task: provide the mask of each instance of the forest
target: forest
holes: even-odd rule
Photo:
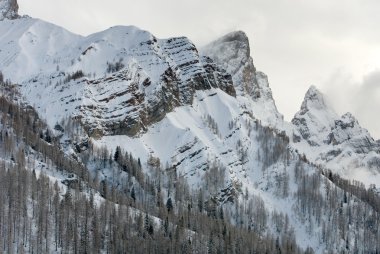
[[[298,247],[293,236],[285,229],[282,239],[264,231],[266,216],[266,212],[261,200],[254,200],[262,205],[250,210],[263,220],[260,228],[255,229],[243,223],[236,225],[231,214],[201,190],[195,194],[191,194],[185,182],[177,179],[176,173],[167,169],[157,175],[170,175],[161,185],[160,178],[151,180],[142,173],[140,161],[119,149],[112,153],[108,152],[106,148],[96,149],[89,144],[81,159],[65,154],[58,138],[54,137],[44,121],[40,119],[32,107],[17,103],[18,94],[7,84],[2,84],[0,102],[1,133],[0,138],[0,250],[4,253],[312,253],[312,250],[303,250]],[[85,165],[95,160],[99,166],[117,168],[126,173],[128,180],[123,186],[116,186],[104,179],[100,180],[95,172],[93,175]],[[81,130],[74,121],[69,120],[65,130],[75,133]],[[173,196],[163,200],[161,192],[164,188]],[[51,172],[66,177],[62,181],[52,178]],[[150,159],[151,170],[158,169],[154,157]],[[244,213],[241,208],[237,207],[237,213]],[[81,145],[75,144],[79,152]]]
[[[231,183],[222,193],[228,193],[227,198],[221,198],[218,194],[224,183],[225,168],[216,161],[210,161],[204,176],[202,189],[191,190],[185,179],[179,176],[173,166],[162,167],[159,158],[151,157],[144,163],[119,147],[114,151],[108,151],[106,147],[95,147],[85,136],[79,120],[69,119],[59,123],[52,131],[30,106],[21,103],[18,95],[9,83],[1,82],[0,115],[0,252],[7,253],[315,253],[311,247],[301,248],[297,243],[295,229],[290,222],[295,219],[280,211],[268,209],[263,198],[240,188],[238,184]],[[378,253],[380,246],[379,214],[380,198],[373,185],[367,188],[359,182],[346,180],[307,161],[305,157],[288,149],[289,139],[282,133],[277,133],[257,122],[251,128],[262,148],[262,153],[257,155],[257,160],[261,162],[263,175],[267,175],[269,189],[280,199],[294,199],[293,212],[300,223],[305,224],[309,234],[317,233],[317,241],[325,246],[326,253]],[[210,116],[204,118],[217,135],[218,127]],[[281,171],[269,171],[276,162],[287,166]],[[76,152],[69,154],[64,147],[73,147]],[[248,155],[242,150],[240,160],[244,161]],[[105,170],[112,172],[108,178],[103,174]],[[69,143],[62,142],[64,136],[68,137]]]

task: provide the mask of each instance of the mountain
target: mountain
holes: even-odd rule
[[[300,109],[290,124],[285,122],[276,107],[266,74],[255,69],[248,38],[243,31],[232,32],[199,49],[186,37],[160,39],[148,32],[132,26],[118,26],[84,37],[47,22],[17,15],[17,2],[1,0],[3,17],[0,22],[0,81],[1,101],[0,172],[7,181],[6,187],[29,186],[20,205],[34,211],[19,222],[38,227],[23,246],[7,234],[1,244],[10,250],[15,242],[15,248],[42,253],[54,249],[58,252],[153,252],[158,249],[171,253],[249,253],[325,253],[348,252],[374,253],[380,248],[377,218],[380,211],[380,199],[373,185],[379,183],[379,145],[350,113],[338,117],[317,87],[310,87]],[[2,209],[20,214],[9,191],[5,187],[0,198],[10,205]],[[12,168],[17,177],[7,173],[6,168]],[[9,221],[1,214],[13,214],[0,212],[0,221]],[[57,206],[40,206],[49,201]],[[138,245],[150,248],[139,251]],[[35,187],[47,185],[49,190]],[[16,178],[14,185],[7,184]],[[19,182],[30,178],[34,181]]]
[[[380,147],[367,130],[361,127],[355,117],[351,114],[347,113],[342,116],[338,116],[326,100],[322,93],[312,85],[306,94],[300,110],[292,120],[292,124],[299,133],[299,135],[295,135],[294,142],[295,148],[306,154],[309,159],[318,164],[320,164],[339,173],[345,177],[362,181],[368,184],[379,184],[379,178],[378,178],[380,167]]]
[[[246,107],[252,109],[254,116],[263,122],[268,125],[275,126],[280,125],[283,120],[283,116],[278,111],[275,104],[269,84],[267,76],[264,73],[257,71],[253,63],[253,60],[250,54],[250,47],[247,35],[241,31],[236,31],[228,34],[202,48],[201,52],[210,57],[220,66],[232,75],[234,86],[240,101],[249,104],[245,98],[249,98],[251,103]]]
[[[218,88],[235,97],[235,93],[230,75],[222,71],[206,57],[200,57],[194,45],[186,38],[175,38],[159,40],[151,34],[135,27],[114,27],[102,32],[84,38],[73,34],[63,29],[39,20],[28,18],[22,18],[17,20],[5,20],[0,26],[0,31],[6,35],[1,40],[1,45],[6,45],[0,55],[3,60],[0,66],[5,76],[22,85],[21,89],[29,101],[38,108],[48,108],[43,113],[48,121],[58,121],[63,117],[74,115],[82,119],[91,135],[116,134],[134,135],[151,124],[160,120],[176,106],[186,105],[191,102],[196,90],[208,89],[212,87]],[[40,101],[41,97],[48,99]],[[59,108],[59,112],[53,111]]]

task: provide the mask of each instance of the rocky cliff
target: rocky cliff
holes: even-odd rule
[[[19,7],[17,1],[18,0],[0,0],[0,21],[6,19],[15,19],[19,17],[18,13],[18,9]]]
[[[212,59],[222,68],[232,75],[234,85],[237,95],[241,97],[248,97],[254,102],[253,105],[249,105],[249,107],[253,107],[253,113],[257,118],[270,125],[275,126],[282,122],[283,117],[278,111],[269,86],[268,77],[262,72],[257,71],[253,63],[253,59],[251,55],[249,40],[246,34],[241,31],[236,31],[223,36],[207,45],[201,50],[202,54],[209,56]]]
[[[86,37],[77,36],[65,30],[42,21],[29,18],[24,18],[14,22],[4,21],[0,23],[0,32],[10,35],[1,39],[0,44],[5,45],[0,53],[1,60],[0,67],[6,77],[23,85],[21,89],[29,100],[39,104],[43,103],[63,110],[58,110],[40,105],[47,119],[74,115],[81,120],[90,134],[95,136],[118,134],[135,135],[161,119],[176,107],[191,104],[196,90],[218,88],[232,96],[236,96],[231,75],[219,67],[208,57],[200,56],[196,47],[190,40],[184,37],[165,39],[158,39],[148,32],[134,27],[113,27],[105,31]],[[36,99],[40,97],[48,98],[43,102]]]

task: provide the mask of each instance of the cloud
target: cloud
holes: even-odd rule
[[[362,120],[364,126],[367,126],[376,138],[380,139],[380,119],[379,115],[380,103],[380,69],[379,71],[373,72],[364,77],[362,84],[359,88],[356,95],[355,93],[352,99],[354,107],[354,111],[358,118]]]
[[[339,70],[324,84],[323,89],[330,101],[338,112],[342,114],[348,111],[353,113],[363,127],[367,128],[375,139],[380,139],[380,118],[378,117],[380,108],[380,70],[373,71],[363,76],[361,80],[357,81],[348,73],[342,70]]]

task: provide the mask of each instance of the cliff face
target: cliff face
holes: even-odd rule
[[[133,136],[141,131],[145,131],[148,126],[160,120],[176,107],[191,104],[196,91],[218,88],[232,96],[236,96],[231,75],[219,67],[208,57],[200,56],[196,47],[190,40],[184,37],[165,39],[158,39],[150,33],[132,26],[128,27],[118,26],[87,37],[78,36],[51,24],[30,18],[25,18],[13,23],[4,19],[0,25],[0,32],[10,35],[0,41],[6,50],[0,52],[1,59],[0,68],[8,78],[21,84],[27,98],[34,103],[40,104],[38,97],[46,97],[45,103],[50,105],[44,113],[47,119],[73,115],[82,121],[89,134],[97,136],[121,134]],[[62,109],[54,111],[51,106]]]
[[[167,113],[172,111],[176,107],[192,104],[196,90],[208,90],[212,88],[218,88],[232,96],[236,95],[231,76],[220,68],[209,58],[199,56],[198,51],[192,42],[183,37],[160,40],[149,34],[128,32],[128,28],[118,28],[127,34],[138,34],[135,38],[130,36],[126,37],[125,41],[139,41],[137,45],[123,52],[117,53],[122,56],[119,61],[120,70],[97,79],[85,78],[83,81],[92,101],[90,105],[82,104],[78,115],[82,120],[90,134],[125,135],[133,136],[141,131],[145,131],[150,125],[163,119]],[[95,46],[99,51],[101,46]],[[115,44],[110,39],[109,43]],[[150,60],[146,56],[151,56]]]
[[[0,0],[0,21],[4,20],[5,19],[15,19],[19,17],[18,13],[18,9],[19,7],[17,1],[18,0]]]
[[[264,73],[257,71],[253,63],[248,36],[243,31],[235,31],[237,32],[232,32],[214,41],[202,48],[202,54],[209,56],[212,59],[222,68],[232,75],[232,77],[235,89],[238,96],[248,98],[253,101],[253,104],[248,106],[253,108],[253,113],[257,118],[270,125],[274,126],[282,122],[283,117],[278,111],[269,86],[268,78]]]

